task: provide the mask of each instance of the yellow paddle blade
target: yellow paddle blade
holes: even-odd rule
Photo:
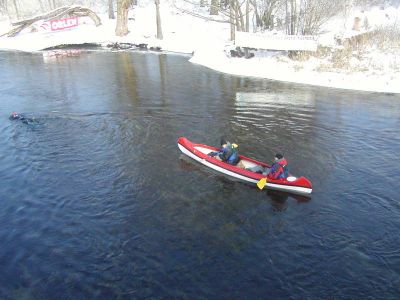
[[[267,182],[267,179],[265,178],[261,178],[263,179],[260,179],[257,183],[258,188],[261,190],[263,189]]]
[[[237,144],[233,143],[231,144],[232,148],[237,148],[239,146]]]

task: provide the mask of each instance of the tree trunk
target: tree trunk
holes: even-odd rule
[[[156,10],[156,15],[157,33],[157,39],[158,39],[162,40],[163,38],[161,23],[160,10],[159,6],[160,4],[160,0],[155,0]]]
[[[236,31],[242,31],[241,28],[239,18],[238,12],[236,6],[234,8],[235,17]]]
[[[117,21],[116,28],[115,32],[117,36],[124,36],[128,34],[129,33],[128,26],[128,17],[129,7],[131,4],[131,0],[118,0],[117,5]]]
[[[234,11],[233,4],[234,0],[230,0],[229,4],[230,6],[230,37],[231,41],[234,41],[235,39],[235,26],[234,15]]]
[[[254,12],[256,20],[256,27],[258,27],[262,26],[262,21],[258,11],[257,5],[255,1],[253,1],[251,2],[254,8]]]
[[[237,32],[238,31],[244,32],[245,30],[244,23],[243,14],[241,10],[240,5],[238,1],[239,0],[236,0],[235,3],[234,10],[235,8],[236,25]]]
[[[211,0],[210,15],[218,15],[218,9],[219,5],[218,0]]]
[[[56,6],[55,0],[49,0],[49,6],[51,10],[53,10],[57,7]]]
[[[286,34],[289,34],[289,14],[288,5],[288,1],[286,1],[285,4],[285,20],[286,30]]]
[[[108,0],[108,11],[109,19],[115,19],[113,0]]]
[[[13,0],[13,3],[17,19],[19,20],[20,17],[18,8],[16,0]]]
[[[44,8],[42,0],[39,0],[40,9],[41,13],[44,13],[46,10]]]
[[[249,32],[250,23],[249,18],[250,11],[249,0],[247,0],[246,3],[246,32]]]
[[[263,18],[263,23],[265,28],[269,29],[273,29],[273,23],[272,14],[272,10],[269,10],[265,11]]]
[[[2,13],[8,16],[9,16],[7,4],[7,1],[5,0],[0,0],[0,13]]]
[[[296,4],[294,0],[291,0],[290,5],[291,3],[291,10],[290,27],[290,34],[293,35],[295,34],[296,30]]]

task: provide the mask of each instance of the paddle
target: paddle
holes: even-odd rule
[[[258,188],[261,190],[264,188],[267,182],[267,178],[264,178],[260,179],[257,183]]]

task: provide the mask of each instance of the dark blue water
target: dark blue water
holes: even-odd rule
[[[83,52],[80,56],[44,60],[41,54],[5,53],[0,54],[0,196],[0,299],[351,299],[397,299],[400,294],[400,205],[399,200],[400,96],[325,89],[229,76],[187,62],[187,57],[132,53]],[[197,142],[216,145],[222,134],[239,144],[242,154],[268,162],[278,150],[286,155],[293,175],[305,175],[313,182],[314,190],[311,199],[278,192],[263,191],[212,172],[182,156],[175,143],[180,135]],[[38,119],[38,124],[29,125],[7,119],[13,110]]]

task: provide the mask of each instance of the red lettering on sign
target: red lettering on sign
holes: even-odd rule
[[[53,31],[62,30],[78,26],[79,25],[77,17],[70,17],[72,18],[68,18],[57,20],[55,20],[51,21],[51,30]]]

